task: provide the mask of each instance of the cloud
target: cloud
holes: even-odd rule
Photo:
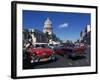
[[[64,24],[60,24],[59,27],[60,28],[64,28],[68,27],[68,23],[62,23]]]

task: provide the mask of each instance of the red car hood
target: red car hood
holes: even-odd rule
[[[32,53],[36,53],[37,55],[41,55],[45,53],[49,55],[53,53],[53,51],[51,49],[47,48],[32,48],[28,50]]]

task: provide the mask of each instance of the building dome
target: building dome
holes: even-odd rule
[[[48,16],[44,23],[44,27],[43,31],[44,33],[49,32],[47,33],[52,34],[53,31],[52,24],[51,20],[50,20]]]
[[[44,23],[45,25],[50,24],[48,25],[52,24],[52,22],[48,16]]]

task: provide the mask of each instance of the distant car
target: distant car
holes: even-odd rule
[[[66,46],[66,48],[67,52],[72,53],[74,48],[74,46]]]
[[[63,46],[59,46],[54,49],[55,53],[60,55],[64,55],[62,56],[67,55],[68,55],[68,54],[73,52],[73,48],[72,47],[68,47],[67,45],[67,47],[62,45]]]
[[[85,53],[86,47],[83,43],[80,43],[79,46],[75,46],[74,51],[75,52],[78,54],[79,53],[80,54],[81,53]]]
[[[79,43],[81,44],[77,45],[73,48],[73,52],[70,56],[76,57],[77,56],[84,56],[84,54],[86,51],[86,47],[83,43]]]
[[[64,53],[64,51],[62,47],[56,47],[55,49],[54,47],[54,52],[57,54],[63,55]]]
[[[29,59],[31,63],[40,62],[46,62],[51,60],[55,60],[57,58],[55,58],[53,50],[49,48],[48,47],[46,43],[35,43],[35,44],[30,46],[27,51],[28,59]]]

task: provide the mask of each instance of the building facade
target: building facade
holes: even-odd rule
[[[80,41],[85,43],[89,45],[91,44],[91,27],[92,26],[88,25],[84,28],[86,29],[83,29],[80,33]]]
[[[27,34],[26,36],[24,32],[23,35],[23,36],[26,41],[27,42],[31,42],[32,44],[37,43],[47,43],[47,39],[44,33],[36,29],[27,29],[26,32],[27,30]],[[26,38],[24,37],[27,36]]]
[[[51,21],[49,17],[44,21],[44,26],[43,31],[42,31],[35,29],[31,28],[33,29],[23,29],[23,42],[26,43],[31,42],[32,44],[37,43],[43,43],[56,44],[60,44],[60,39],[56,36],[57,35],[53,33],[52,21]]]

